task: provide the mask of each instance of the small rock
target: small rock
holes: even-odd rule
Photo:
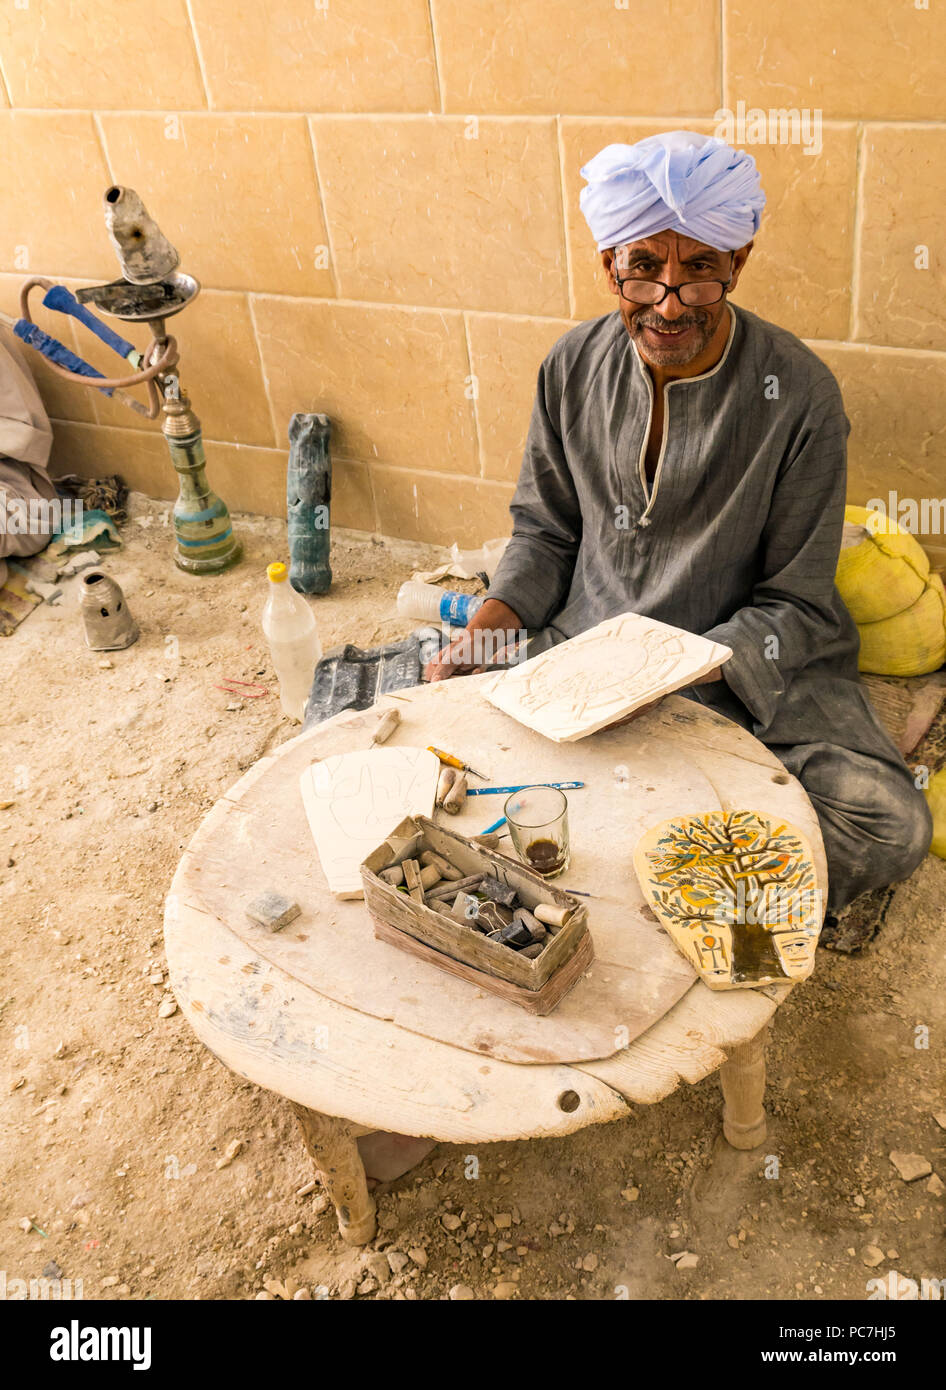
[[[505,1213],[500,1213],[493,1217],[494,1225],[499,1229],[509,1229],[512,1224],[512,1218],[511,1214]]]
[[[228,1144],[221,1158],[217,1160],[215,1167],[218,1170],[228,1167],[245,1147],[245,1141],[242,1139],[235,1139]]]
[[[311,1205],[311,1210],[314,1215],[319,1215],[328,1210],[331,1204],[328,1196],[324,1194],[320,1194],[313,1201]]]
[[[260,1291],[255,1296],[255,1301],[276,1301],[274,1295],[267,1291]]]
[[[387,1258],[393,1274],[396,1275],[402,1272],[409,1262],[409,1257],[403,1252],[396,1250],[387,1251]]]
[[[298,903],[273,890],[267,890],[258,895],[246,905],[246,915],[254,922],[274,932],[278,931],[301,914],[301,908]]]
[[[158,1010],[158,1017],[164,1019],[173,1016],[177,1011],[178,1006],[176,1000],[170,996],[163,1000]]]
[[[934,1120],[940,1128],[946,1130],[946,1111],[933,1113]]]
[[[699,1262],[699,1256],[691,1252],[685,1251],[671,1257],[677,1270],[688,1270],[696,1268]]]
[[[64,577],[71,577],[85,569],[94,566],[98,566],[101,562],[101,557],[97,551],[91,549],[74,554],[60,572]]]
[[[54,1260],[47,1263],[44,1267],[42,1273],[44,1278],[52,1278],[59,1279],[62,1275],[62,1270]]]
[[[448,1298],[452,1301],[468,1301],[475,1300],[476,1295],[470,1286],[463,1284],[455,1284],[449,1291]]]
[[[861,1259],[864,1264],[872,1268],[883,1262],[884,1258],[884,1253],[879,1247],[872,1245],[867,1245],[861,1253]]]
[[[859,1194],[854,1196],[853,1201],[854,1205],[862,1209],[866,1204],[865,1198]]]
[[[311,1294],[308,1288],[303,1287],[296,1291],[293,1296],[293,1301],[311,1301]]]
[[[33,1222],[31,1218],[21,1218],[18,1223],[20,1229],[26,1232],[30,1232],[33,1227]]]
[[[461,1218],[457,1215],[453,1213],[447,1213],[441,1219],[441,1223],[448,1232],[456,1231],[462,1224]]]
[[[161,986],[164,984],[164,976],[162,971],[158,970],[153,972],[149,975],[149,981],[152,985]]]
[[[934,1171],[926,1184],[926,1190],[932,1195],[938,1197],[942,1197],[946,1191],[946,1187],[938,1175]]]
[[[597,1269],[599,1262],[597,1255],[590,1253],[584,1256],[581,1262],[581,1268],[588,1272],[592,1272]]]
[[[640,1188],[633,1186],[622,1190],[621,1194],[623,1199],[629,1202],[634,1202],[638,1200],[640,1195]]]
[[[427,1251],[422,1248],[416,1247],[408,1250],[408,1256],[413,1263],[420,1268],[426,1268],[428,1261]]]
[[[104,670],[113,669],[114,663],[107,659],[103,659],[98,662],[99,668]]]
[[[26,584],[26,590],[49,603],[62,596],[62,589],[53,583],[48,583],[38,579],[27,579]]]
[[[101,1281],[101,1288],[107,1288],[116,1287],[120,1281],[118,1276],[111,1275],[104,1277]]]
[[[518,1286],[515,1282],[509,1281],[501,1281],[493,1287],[493,1295],[496,1300],[508,1300],[513,1299],[518,1291]]]
[[[303,1226],[301,1222],[296,1222],[287,1227],[287,1233],[291,1236],[299,1235],[303,1231]]]
[[[390,1277],[392,1272],[386,1254],[379,1252],[372,1252],[365,1257],[364,1266],[377,1281],[379,1285],[387,1281]]]
[[[739,1241],[738,1236],[734,1234],[727,1235],[727,1244],[731,1249],[739,1249]]]
[[[900,1151],[892,1151],[889,1156],[890,1160],[896,1168],[901,1178],[907,1183],[929,1175],[932,1171],[932,1164],[924,1157],[917,1154]]]
[[[357,1292],[362,1295],[369,1294],[376,1291],[379,1287],[376,1280],[369,1276],[357,1285]]]

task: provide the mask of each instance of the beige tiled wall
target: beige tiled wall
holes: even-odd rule
[[[173,327],[183,349],[183,377],[204,424],[212,481],[233,509],[284,512],[288,417],[296,410],[325,410],[334,421],[335,522],[388,535],[470,543],[505,531],[539,361],[571,323],[612,309],[578,205],[580,165],[603,145],[675,126],[712,132],[720,107],[821,109],[823,149],[811,156],[798,144],[752,144],[770,203],[737,299],[806,339],[840,377],[852,422],[850,497],[939,495],[946,487],[946,241],[946,6],[934,0],[356,0],[167,0],[157,9],[118,0],[14,0],[0,10],[0,310],[12,313],[25,271],[77,285],[116,275],[100,204],[110,182],[136,187],[204,290]],[[115,470],[155,496],[173,496],[174,478],[157,428],[97,394],[61,383],[39,361],[36,374],[56,427],[55,467],[89,474]],[[40,311],[37,319],[106,370],[117,361],[94,340]],[[946,539],[928,538],[938,564],[946,561]]]

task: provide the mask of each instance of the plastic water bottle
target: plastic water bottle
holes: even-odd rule
[[[288,582],[288,569],[284,563],[273,563],[268,566],[269,594],[263,610],[262,627],[270,648],[272,662],[279,681],[281,706],[285,714],[295,722],[302,722],[316,666],[322,654],[314,617],[306,601],[294,591]]]
[[[397,611],[400,616],[430,622],[441,622],[457,627],[465,627],[485,601],[482,597],[443,589],[438,586],[408,580],[400,588],[397,598]]]

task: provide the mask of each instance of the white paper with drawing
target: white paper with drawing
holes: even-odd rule
[[[557,742],[576,741],[616,721],[644,705],[686,685],[731,658],[730,648],[644,616],[628,613],[610,619],[501,674],[482,688],[489,702],[532,729]]]
[[[359,865],[406,816],[432,814],[440,768],[439,759],[425,748],[396,747],[371,749],[331,756],[312,764],[301,774],[300,785],[306,814],[330,891],[339,898],[355,898],[363,896]]]

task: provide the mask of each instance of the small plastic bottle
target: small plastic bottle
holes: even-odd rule
[[[408,580],[400,588],[397,598],[397,610],[400,616],[428,622],[441,622],[457,627],[465,627],[485,601],[482,597],[443,589],[438,586]]]
[[[314,672],[322,653],[314,617],[306,600],[294,591],[288,582],[288,570],[285,564],[276,562],[268,565],[269,593],[263,610],[262,625],[270,650],[272,662],[279,681],[281,706],[285,714],[295,722],[302,722],[312,683]]]

